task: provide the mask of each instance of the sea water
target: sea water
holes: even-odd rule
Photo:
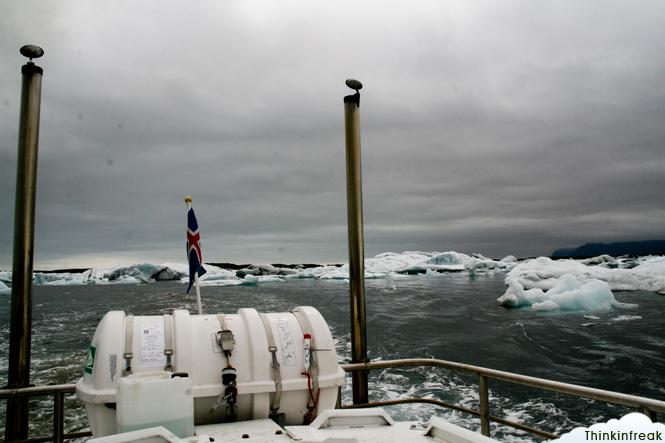
[[[665,400],[665,331],[662,314],[665,307],[665,297],[651,292],[614,292],[618,302],[636,304],[633,308],[590,313],[582,311],[537,311],[529,309],[505,309],[495,301],[505,290],[504,273],[487,274],[450,273],[367,280],[367,323],[369,354],[370,359],[433,357]],[[186,286],[176,282],[158,282],[150,284],[70,286],[39,286],[34,289],[33,333],[31,382],[38,385],[72,383],[82,376],[88,346],[99,319],[109,310],[123,310],[131,314],[158,315],[180,308],[196,312],[195,298],[184,294]],[[310,305],[319,309],[331,327],[341,362],[348,362],[350,353],[348,283],[343,280],[290,280],[283,282],[244,286],[201,288],[205,313],[233,312],[242,307],[254,307],[263,312],[282,312],[301,305]],[[489,380],[491,413],[557,433],[624,415],[629,409]],[[438,368],[403,368],[372,371],[370,378],[370,399],[377,400],[416,397],[436,398],[474,408],[478,408],[477,377],[456,373]],[[441,409],[433,406],[414,404],[388,408],[389,412],[398,420],[425,420],[436,414],[463,426],[478,430],[478,420],[465,414]],[[10,297],[3,296],[0,300],[0,384],[5,386],[7,379]],[[45,397],[31,400],[31,427],[34,435],[49,433],[51,428],[52,398]],[[66,399],[66,430],[71,431],[87,428],[84,407],[71,396]],[[504,441],[537,441],[535,437],[493,423],[493,436]],[[344,403],[350,403],[350,388],[348,382],[342,394]],[[5,406],[0,405],[0,416],[5,417]]]

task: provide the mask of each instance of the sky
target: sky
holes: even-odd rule
[[[366,255],[410,250],[479,253],[491,257],[549,255],[554,249],[587,243],[665,238],[665,2],[660,0],[442,1],[203,1],[183,3],[163,1],[8,1],[0,2],[0,269],[11,268],[21,65],[26,61],[17,50],[26,43],[41,45],[46,54],[36,63],[44,69],[34,258],[36,269],[115,265],[142,262],[185,262],[186,195],[191,193],[201,232],[204,259],[209,262],[263,263],[344,262],[347,256],[343,95],[351,93],[343,81],[355,77],[364,84],[360,106]]]

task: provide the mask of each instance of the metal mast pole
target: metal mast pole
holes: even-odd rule
[[[20,49],[21,54],[29,58],[29,62],[22,66],[22,87],[19,130],[15,213],[10,332],[8,388],[20,388],[29,387],[31,338],[32,300],[32,282],[37,165],[40,114],[41,86],[43,70],[32,62],[33,58],[41,57],[44,52],[39,46],[27,45]],[[5,440],[9,442],[28,438],[28,398],[22,397],[8,400],[6,413]]]
[[[350,294],[352,363],[367,363],[367,344],[364,269],[364,246],[363,223],[361,159],[360,122],[359,116],[360,96],[359,91],[363,85],[357,80],[347,80],[346,84],[357,92],[344,97],[346,151],[347,202]],[[368,403],[368,377],[366,371],[353,371],[352,376],[353,404]]]

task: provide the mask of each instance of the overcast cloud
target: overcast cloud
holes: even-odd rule
[[[35,259],[37,268],[112,264],[142,261],[185,261],[185,194],[191,194],[202,231],[204,258],[208,261],[259,262],[302,262],[347,261],[343,113],[344,79],[354,76],[364,83],[361,105],[364,181],[366,255],[409,250],[476,252],[493,257],[547,255],[556,248],[588,242],[665,238],[665,3],[661,1],[412,1],[396,2],[264,1],[153,2],[118,1],[54,2],[10,0],[0,5],[0,269],[11,265],[20,81],[20,46],[31,42],[45,48],[43,85]]]

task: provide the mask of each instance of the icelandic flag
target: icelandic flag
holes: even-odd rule
[[[202,252],[200,242],[200,235],[198,225],[193,208],[190,207],[188,211],[187,242],[187,250],[189,265],[189,285],[187,291],[188,294],[195,280],[195,275],[197,272],[199,277],[205,274],[206,272],[202,265]]]

